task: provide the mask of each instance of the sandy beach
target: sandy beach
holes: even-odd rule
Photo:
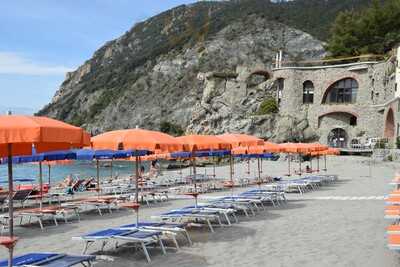
[[[328,160],[328,173],[339,175],[339,181],[335,184],[323,187],[316,191],[303,194],[288,194],[288,205],[275,208],[271,206],[254,217],[246,218],[240,215],[238,223],[230,227],[216,228],[214,235],[205,229],[194,229],[190,231],[194,246],[188,246],[183,239],[179,239],[182,248],[178,251],[171,248],[167,250],[167,255],[163,257],[159,249],[150,249],[152,261],[149,265],[141,252],[135,252],[130,248],[120,248],[116,250],[111,246],[106,246],[105,251],[99,258],[95,266],[192,266],[353,266],[399,266],[400,258],[398,254],[388,250],[386,246],[385,227],[390,223],[384,219],[384,196],[390,192],[391,188],[388,184],[396,172],[395,163],[373,163],[370,178],[367,158],[357,157],[333,157]],[[95,213],[83,214],[81,222],[74,220],[67,224],[62,223],[57,227],[48,222],[43,233],[37,224],[24,227],[16,227],[15,234],[21,238],[16,247],[16,254],[47,251],[75,253],[79,254],[84,246],[82,242],[72,240],[71,237],[80,235],[93,231],[134,222],[135,216],[129,211],[122,210],[100,216]],[[142,208],[140,215],[142,220],[148,220],[153,215],[193,203],[193,199],[180,199]],[[287,172],[287,163],[282,161],[264,161],[264,174],[279,176]],[[202,195],[202,203],[209,198],[229,194],[229,191]],[[244,176],[247,167],[243,164],[235,166],[236,176]],[[217,168],[217,176],[227,177],[229,166]],[[0,258],[7,258],[7,251],[1,248]],[[95,253],[99,246],[90,248],[89,253]],[[235,189],[236,193],[246,189]],[[255,163],[251,167],[254,172]]]

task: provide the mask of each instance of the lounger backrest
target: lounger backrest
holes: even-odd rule
[[[9,192],[0,192],[0,203],[4,203],[7,198],[8,198]]]
[[[82,185],[85,180],[81,179],[78,179],[72,186],[72,190],[77,191],[81,185]]]
[[[21,201],[26,200],[29,195],[30,195],[32,191],[31,189],[28,189],[24,190],[19,190],[14,193],[13,200]]]
[[[50,253],[30,253],[20,256],[14,257],[13,260],[13,265],[17,266],[30,265],[35,265],[37,262],[57,257],[60,254]],[[0,261],[0,267],[4,266],[8,266],[8,260],[2,260],[4,261]]]

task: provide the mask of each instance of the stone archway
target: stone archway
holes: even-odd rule
[[[384,133],[384,137],[387,138],[394,138],[395,134],[395,127],[394,114],[392,109],[390,108],[387,113],[386,117]]]
[[[348,136],[345,130],[341,128],[336,128],[332,130],[331,131],[328,135],[328,144],[330,147],[341,148],[347,148]]]

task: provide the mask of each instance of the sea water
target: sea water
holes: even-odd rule
[[[51,184],[56,184],[64,180],[68,175],[72,175],[74,179],[78,178],[83,179],[92,177],[95,178],[97,174],[96,162],[92,161],[74,161],[68,165],[51,165],[50,170],[50,180]],[[34,179],[38,182],[39,174],[39,164],[13,164],[13,175],[14,179]],[[112,165],[112,171],[113,177],[118,176],[127,176],[134,175],[135,171],[135,162],[123,161],[114,161]],[[111,165],[109,161],[107,162],[100,162],[99,175],[102,179],[109,178],[111,177]],[[7,165],[0,165],[0,186],[6,185],[8,174]],[[49,177],[49,169],[47,165],[42,165],[43,182],[47,184]],[[148,163],[143,163],[146,169],[148,168]]]

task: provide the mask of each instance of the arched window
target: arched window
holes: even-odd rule
[[[358,88],[358,82],[354,79],[350,78],[346,78],[338,81],[328,88],[327,92],[325,94],[323,101],[323,103],[330,104],[353,103],[357,102],[356,101]]]
[[[314,86],[312,82],[310,81],[305,81],[303,84],[303,104],[312,104],[314,99]]]

